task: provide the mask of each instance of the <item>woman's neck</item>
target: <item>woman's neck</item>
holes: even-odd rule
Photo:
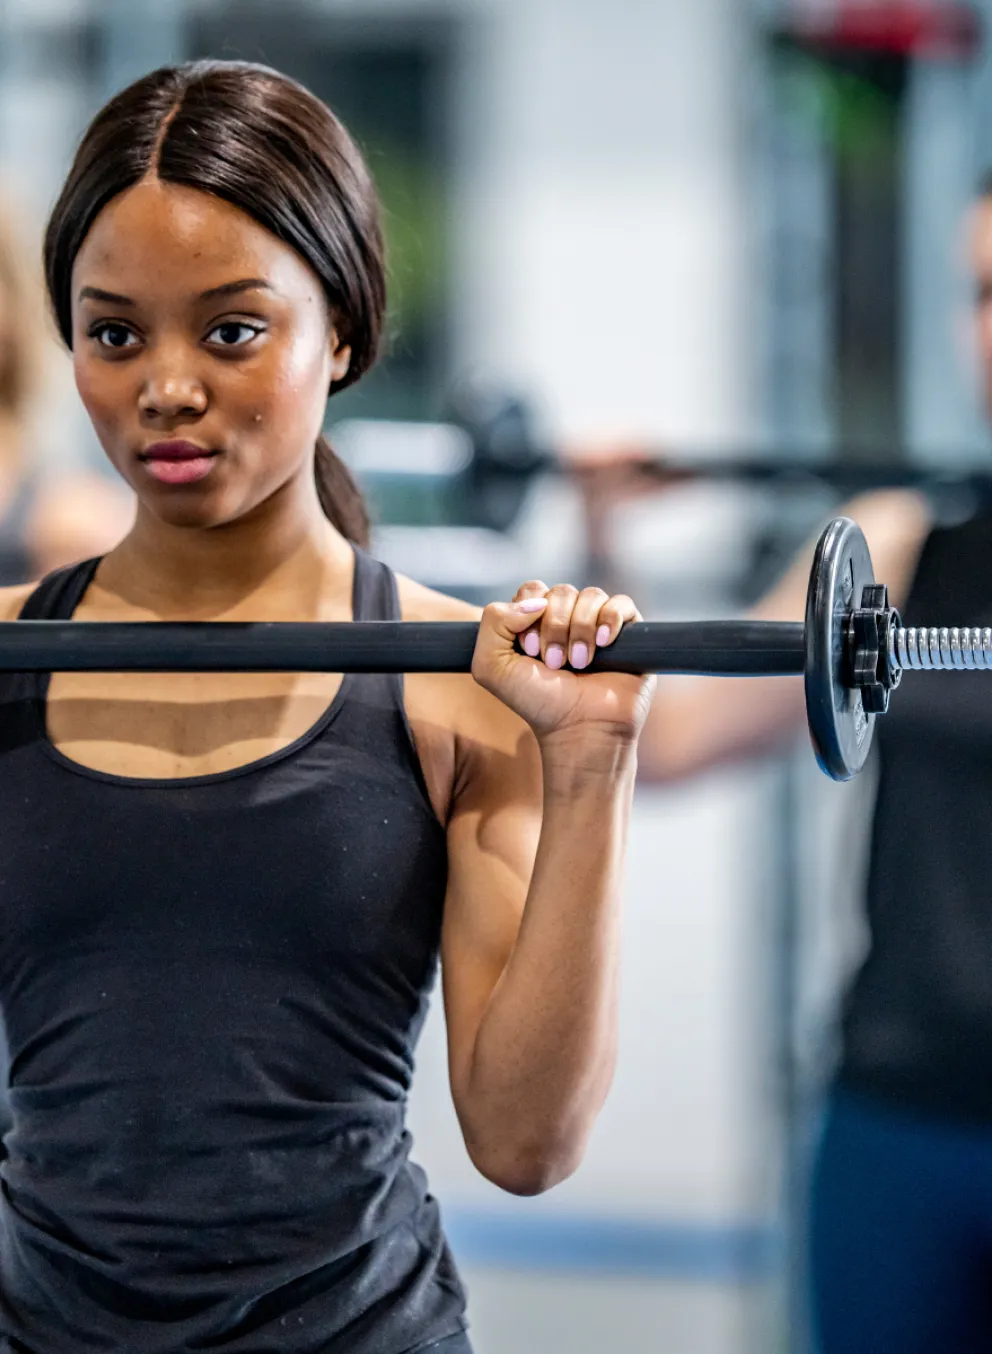
[[[96,583],[128,604],[160,617],[213,618],[248,607],[259,614],[290,617],[346,607],[352,591],[353,549],[322,514],[314,494],[313,502],[295,506],[270,500],[244,518],[210,529],[176,527],[164,522],[139,505],[133,530],[100,566]]]

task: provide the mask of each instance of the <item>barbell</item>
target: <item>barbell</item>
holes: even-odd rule
[[[867,543],[857,523],[841,516],[829,524],[818,541],[809,578],[805,623],[749,621],[644,622],[627,625],[612,645],[597,651],[586,672],[675,673],[721,676],[804,675],[809,728],[816,757],[823,771],[835,780],[848,780],[862,769],[870,749],[876,717],[887,710],[890,695],[906,669],[992,669],[992,629],[902,628],[898,613],[889,605],[885,585],[876,584]],[[321,623],[265,622],[124,623],[18,620],[0,624],[0,672],[96,671],[280,671],[469,673],[478,629],[476,622],[365,622]]]
[[[433,443],[439,462],[449,461],[449,511],[461,519],[502,531],[510,529],[536,476],[582,477],[584,467],[537,440],[533,410],[525,399],[481,376],[459,380],[448,393],[445,411],[451,423],[423,425],[434,430]],[[630,468],[647,482],[654,478],[660,486],[674,481],[738,483],[779,489],[819,483],[844,496],[890,488],[910,488],[956,507],[963,499],[987,508],[992,502],[992,470],[975,464],[965,447],[952,463],[944,456],[930,465],[919,462],[903,447],[894,459],[867,456],[863,447],[855,459],[812,460],[798,448],[778,447],[766,453],[724,454],[679,455],[670,448],[641,448]],[[387,430],[400,426],[374,420],[344,420],[334,428],[335,444],[339,439],[347,461],[358,453],[353,467],[361,477],[377,473],[394,473],[398,464],[410,469],[410,436],[405,432],[399,459]],[[464,446],[464,461],[453,451],[459,442],[444,435],[461,432]]]

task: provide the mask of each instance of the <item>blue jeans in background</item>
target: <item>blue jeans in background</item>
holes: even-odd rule
[[[839,1089],[830,1101],[813,1177],[810,1230],[813,1319],[822,1354],[988,1354],[992,1349],[992,1127],[960,1125],[906,1110],[862,1094]]]

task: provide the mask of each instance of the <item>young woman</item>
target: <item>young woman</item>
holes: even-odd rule
[[[423,1173],[409,1163],[403,1108],[438,951],[442,959],[452,1089],[469,1153],[487,1178],[521,1195],[546,1190],[575,1169],[610,1082],[615,1047],[619,878],[639,730],[650,700],[648,680],[573,673],[638,614],[629,599],[533,582],[482,614],[473,677],[364,675],[70,675],[6,681],[0,704],[0,1001],[10,1044],[13,1117],[2,1191],[0,1344],[35,1354],[102,1348],[161,1354],[197,1349],[375,1354],[467,1350],[463,1295]],[[363,551],[367,521],[353,484],[320,435],[327,395],[360,378],[375,357],[384,311],[384,271],[375,197],[365,166],[340,124],[310,93],[273,71],[244,64],[205,63],[153,73],[113,99],[89,128],[50,221],[45,248],[48,288],[85,405],[106,453],[139,500],[134,529],[112,553],[0,596],[0,615],[93,621],[467,619],[475,610],[392,574]]]

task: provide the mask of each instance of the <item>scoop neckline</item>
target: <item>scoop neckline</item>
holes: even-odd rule
[[[346,697],[346,691],[355,674],[345,673],[333,698],[314,723],[292,742],[260,758],[220,771],[189,776],[171,777],[151,777],[127,776],[91,767],[68,756],[57,747],[50,737],[47,726],[47,689],[36,697],[34,707],[42,749],[50,759],[65,769],[94,780],[134,788],[192,787],[211,785],[261,771],[296,754],[322,734],[338,715]]]
[[[41,746],[47,757],[64,769],[93,780],[133,788],[193,787],[211,785],[261,771],[294,755],[318,738],[337,717],[356,674],[344,673],[333,697],[314,723],[290,743],[264,756],[221,771],[181,777],[151,777],[127,776],[94,768],[67,756],[53,742],[47,727],[47,711],[51,672],[37,675],[33,703],[34,715]],[[354,565],[351,602],[351,618],[353,622],[358,607],[360,558],[358,550],[353,549]],[[66,618],[71,620],[96,575],[97,561]]]

